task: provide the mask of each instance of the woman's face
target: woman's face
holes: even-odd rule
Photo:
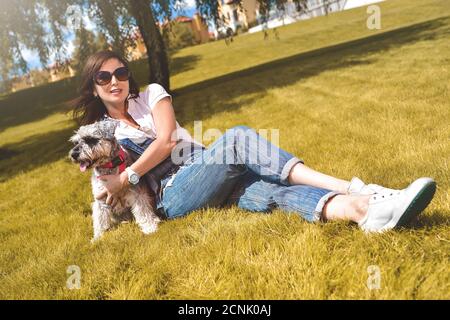
[[[97,94],[102,100],[106,106],[110,105],[115,106],[119,105],[123,105],[129,94],[129,80],[123,81],[118,80],[115,75],[113,75],[110,83],[103,85],[99,85],[94,82],[95,86],[94,95]],[[124,66],[119,60],[115,59],[110,59],[103,63],[99,71],[106,71],[112,73],[117,69]]]

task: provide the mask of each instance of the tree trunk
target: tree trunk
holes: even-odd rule
[[[156,24],[151,7],[148,0],[129,0],[131,12],[136,19],[137,24],[147,50],[148,60],[150,72],[149,79],[149,83],[157,83],[163,86],[168,91],[170,91],[170,76],[167,56],[164,44],[159,28]]]

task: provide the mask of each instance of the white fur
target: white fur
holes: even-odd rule
[[[120,217],[125,215],[131,211],[132,215],[144,234],[149,234],[156,231],[160,220],[154,212],[154,207],[153,202],[145,186],[141,181],[137,186],[133,186],[127,189],[124,193],[120,195],[120,200],[117,205],[113,208],[107,205],[104,200],[95,200],[92,205],[93,214],[92,214],[94,234],[92,241],[93,242],[101,237],[103,233],[121,221]],[[97,178],[95,174],[91,178],[92,189],[94,198],[104,190],[103,182]]]

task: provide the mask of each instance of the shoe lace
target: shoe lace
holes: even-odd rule
[[[378,192],[372,196],[375,201],[377,198],[391,198],[397,196],[402,192],[398,190],[397,190],[382,188],[384,189],[378,189]]]

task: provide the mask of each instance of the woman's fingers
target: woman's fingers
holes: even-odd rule
[[[98,200],[100,200],[106,197],[107,195],[107,190],[105,190],[101,192],[94,197]]]
[[[102,181],[107,182],[109,177],[111,176],[109,175],[99,175],[101,176],[97,176],[97,179]]]
[[[119,202],[117,197],[113,197],[111,204],[111,207],[115,208],[115,207],[118,203]]]
[[[123,207],[123,203],[119,196],[113,195],[107,192],[107,190],[105,190],[103,191],[94,197],[98,200],[101,200],[105,198],[106,197],[105,203],[110,206],[113,207],[120,203]]]
[[[109,205],[113,204],[112,203],[113,198],[111,194],[108,193],[106,200],[106,204]]]

